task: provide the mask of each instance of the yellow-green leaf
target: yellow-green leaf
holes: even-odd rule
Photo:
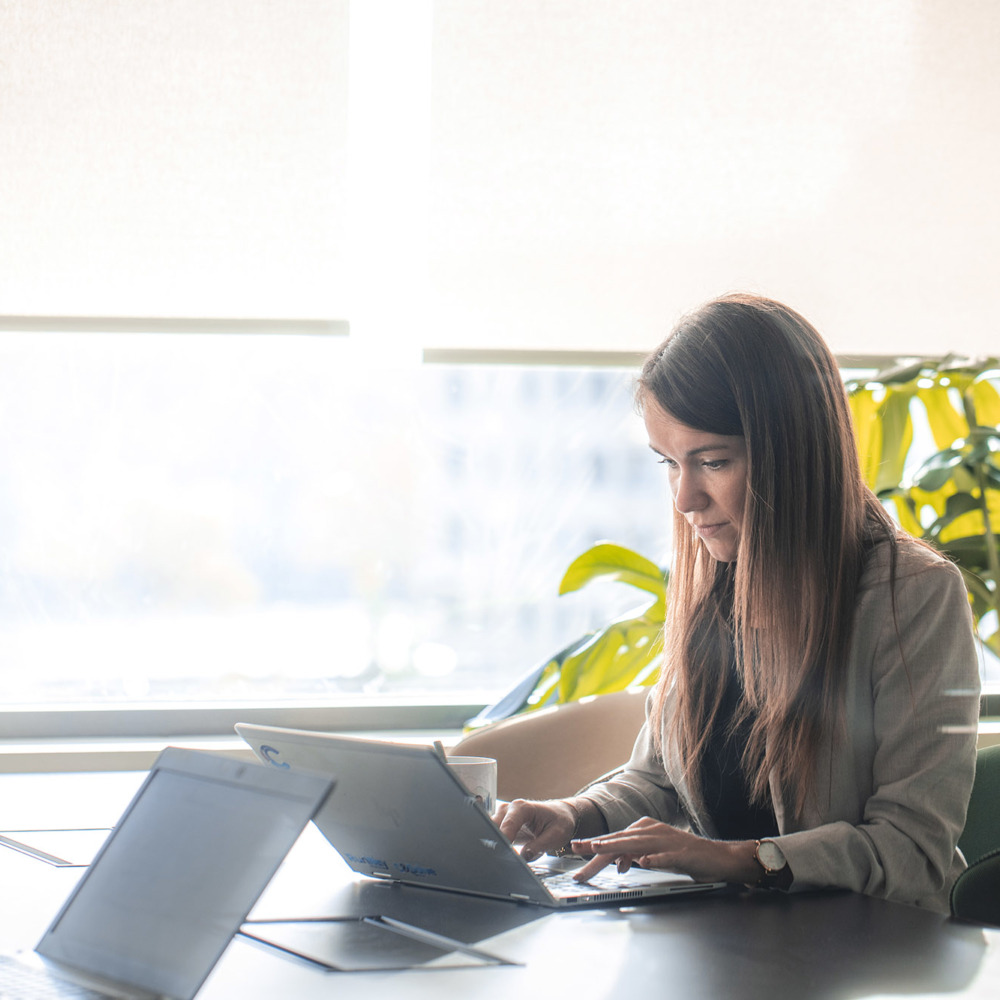
[[[913,514],[910,509],[904,498],[899,496],[888,497],[888,501],[892,503],[896,518],[903,530],[919,538],[923,531],[921,524]]]
[[[537,710],[546,707],[550,702],[551,695],[558,685],[561,672],[559,663],[553,660],[546,667],[531,693],[526,700],[521,711],[527,712]]]
[[[641,622],[636,622],[628,626],[620,644],[602,670],[582,673],[576,687],[574,701],[589,694],[602,694],[625,689],[633,684],[638,673],[659,651],[656,641],[660,629]]]
[[[559,699],[561,703],[577,700],[576,693],[581,676],[592,675],[603,672],[610,663],[615,651],[621,643],[622,632],[617,626],[613,625],[596,635],[593,640],[563,663],[559,684]]]
[[[940,543],[944,545],[955,539],[983,535],[985,530],[983,514],[981,510],[972,510],[958,517],[942,530],[939,536]],[[986,496],[992,530],[1000,536],[1000,492],[993,490],[986,490]]]
[[[939,490],[928,492],[915,487],[908,492],[916,505],[918,512],[925,506],[930,506],[934,509],[936,517],[940,517],[945,513],[947,498],[957,492],[957,487],[954,480],[948,480]]]
[[[862,475],[865,482],[870,488],[874,488],[877,479],[882,456],[882,425],[878,418],[879,404],[874,399],[873,389],[861,388],[850,395],[849,400],[858,447]]]
[[[559,684],[559,699],[561,703],[578,700],[583,697],[614,692],[630,687],[653,659],[658,658],[662,650],[659,627],[640,620],[633,620],[612,625],[564,662]]]
[[[878,411],[879,422],[882,429],[882,439],[879,464],[874,487],[875,491],[896,487],[902,478],[906,457],[912,443],[913,433],[912,421],[909,408],[913,393],[912,389],[898,390],[887,387],[885,397]]]
[[[622,546],[606,542],[602,542],[583,553],[570,564],[560,584],[559,591],[560,595],[575,591],[595,579],[616,580],[629,584],[653,594],[656,599],[646,612],[647,617],[661,622],[665,616],[665,604],[666,584],[663,571],[654,563],[635,552]]]
[[[977,422],[981,425],[1000,426],[1000,395],[993,384],[987,378],[973,384],[971,392],[976,412]]]
[[[968,426],[963,415],[957,411],[950,398],[948,387],[936,386],[917,389],[917,396],[923,403],[927,413],[928,421],[938,449],[942,450],[952,447],[955,441],[966,436],[968,432]]]

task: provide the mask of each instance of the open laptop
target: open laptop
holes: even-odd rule
[[[159,757],[127,809],[39,942],[34,957],[0,956],[0,995],[15,997],[143,998],[164,997],[175,1000],[193,998],[309,820],[325,802],[335,784],[331,778],[304,774],[280,774],[256,764],[211,754],[168,747]]]
[[[301,771],[337,775],[337,795],[316,815],[314,823],[354,871],[374,878],[552,907],[627,903],[649,898],[717,889],[726,883],[698,883],[686,876],[634,868],[622,875],[610,868],[587,883],[574,882],[571,872],[582,863],[577,859],[545,858],[529,865],[519,855],[478,801],[467,792],[435,749],[240,723],[235,728],[261,760],[290,778]]]

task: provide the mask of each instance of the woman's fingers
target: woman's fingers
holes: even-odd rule
[[[669,867],[672,853],[678,846],[677,838],[687,836],[664,823],[648,818],[641,818],[626,829],[592,838],[571,841],[575,853],[594,857],[573,875],[579,881],[587,880],[609,864],[615,863],[620,872],[624,872],[639,858],[644,866],[651,867],[646,860],[655,858],[657,867]],[[570,808],[558,800],[544,802],[516,799],[508,803],[501,803],[494,817],[502,833],[513,843],[522,844],[521,858],[530,863],[546,852],[562,846],[574,822]]]
[[[644,817],[622,830],[587,839],[572,840],[572,848],[576,854],[595,856],[573,875],[579,881],[586,881],[610,863],[616,863],[619,871],[624,873],[634,862],[645,868],[661,868],[669,870],[679,870],[677,853],[681,850],[689,835],[652,818]]]
[[[511,802],[499,807],[495,818],[501,831],[512,843],[516,842],[524,827],[529,826],[535,817],[535,810],[532,803],[524,800],[515,799]]]
[[[574,854],[592,855],[593,859],[575,873],[577,880],[586,880],[610,863],[617,862],[620,872],[634,862],[645,868],[686,874],[699,881],[746,881],[742,876],[746,866],[744,855],[753,842],[738,844],[709,840],[649,818],[642,818],[625,829],[591,838],[571,841]],[[738,848],[743,852],[737,858],[733,848]]]
[[[676,869],[672,864],[672,860],[671,856],[662,854],[650,854],[638,858],[636,862],[640,867],[651,870],[675,871]]]
[[[609,864],[616,860],[616,855],[610,854],[597,855],[585,864],[582,868],[578,869],[573,873],[573,877],[576,881],[583,882],[588,880],[595,875]]]
[[[515,799],[497,811],[496,818],[501,832],[514,844],[523,845],[520,856],[527,862],[537,859],[542,853],[563,847],[574,825],[574,819],[570,807],[560,800],[542,801]]]
[[[582,867],[573,873],[574,880],[582,882],[588,880],[608,865],[612,863],[616,865],[619,874],[626,872],[632,867],[636,859],[628,854],[601,854],[595,856]]]
[[[609,864],[615,862],[620,872],[624,872],[635,862],[644,867],[670,867],[671,857],[669,850],[673,844],[677,831],[666,825],[648,818],[642,818],[626,829],[588,839],[573,840],[572,845],[575,854],[594,855],[593,859],[575,873],[574,877],[579,881],[585,881]]]
[[[631,824],[627,829],[632,830],[639,828],[647,828],[651,826],[661,827],[665,830],[669,830],[674,829],[663,823],[647,816],[648,817],[643,817]]]
[[[587,840],[572,840],[572,848],[575,853],[583,855],[628,854],[635,856],[651,853],[659,853],[665,845],[655,834],[628,830]]]

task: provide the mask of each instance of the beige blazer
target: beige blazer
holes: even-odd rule
[[[832,886],[947,911],[950,888],[965,864],[955,845],[963,828],[974,775],[980,680],[968,594],[959,570],[941,556],[908,539],[900,542],[896,579],[898,640],[890,602],[888,545],[877,545],[862,575],[846,687],[846,739],[822,742],[816,772],[816,792],[802,816],[795,818],[782,788],[772,778],[771,789],[780,836],[776,839],[793,872],[793,890]],[[655,754],[649,732],[648,723],[641,729],[629,761],[618,775],[581,793],[598,807],[613,831],[646,815],[710,838],[718,836],[703,803],[682,778],[677,756],[667,747],[663,764]]]

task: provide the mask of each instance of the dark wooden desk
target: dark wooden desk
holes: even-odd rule
[[[354,882],[332,848],[310,827],[255,909],[255,917],[386,914],[486,947],[525,966],[376,973],[323,973],[236,939],[199,995],[206,1000],[313,998],[483,998],[499,1000],[656,997],[769,999],[892,997],[1000,998],[1000,930],[959,924],[940,915],[848,893],[774,894],[740,892],[675,899],[631,910],[592,910],[562,913],[423,890]],[[77,876],[0,848],[0,879],[5,905],[0,913],[0,948],[32,947]],[[61,783],[70,782],[63,798],[89,826],[103,819],[101,801],[117,811],[139,781],[140,775],[38,775],[18,783],[0,775],[0,829],[12,827],[12,809],[31,822],[44,812]]]

